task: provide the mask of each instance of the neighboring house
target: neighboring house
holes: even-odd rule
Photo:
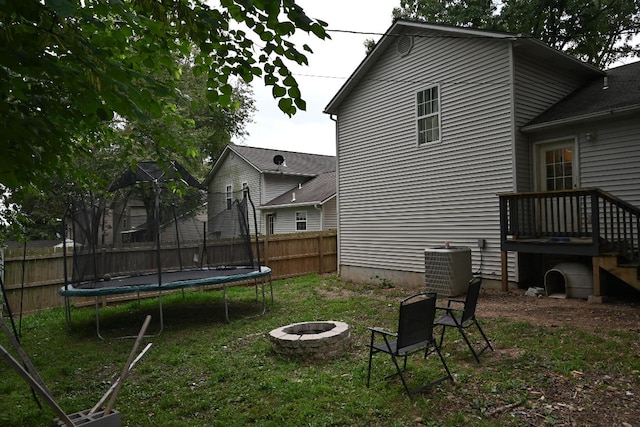
[[[105,214],[105,226],[102,232],[104,243],[117,245],[124,243],[151,241],[156,241],[148,235],[149,223],[149,214],[143,201],[135,196],[131,197],[131,189],[122,196],[116,198],[111,207]],[[175,181],[181,181],[185,184],[200,190],[207,189],[177,161],[171,161],[165,168],[155,162],[138,162],[133,170],[128,168],[110,187],[109,192],[129,188],[137,183],[145,183],[154,190],[152,194],[162,198],[161,186],[166,182]],[[185,213],[177,213],[174,208],[172,218],[161,218],[160,230],[160,241],[166,243],[179,241],[202,241],[205,232],[206,204]]]
[[[335,195],[336,191],[335,172],[335,156],[328,156],[234,145],[228,145],[214,165],[205,183],[209,192],[209,222],[214,233],[215,218],[213,212],[218,212],[217,208],[221,203],[230,206],[231,201],[242,197],[243,189],[249,188],[250,197],[256,208],[256,218],[258,233],[277,234],[305,231],[318,231],[336,228],[336,210]],[[254,227],[252,208],[249,208],[249,223]]]
[[[425,249],[445,244],[471,247],[473,270],[487,279],[512,279],[525,286],[541,286],[545,269],[543,261],[537,270],[526,265],[517,248],[507,245],[512,218],[506,205],[501,218],[499,194],[545,191],[544,183],[554,181],[556,190],[596,186],[640,206],[637,184],[640,180],[640,158],[637,65],[625,71],[606,73],[525,36],[398,20],[393,24],[324,109],[337,121],[339,273],[347,280],[387,279],[399,283],[424,284]],[[607,75],[610,88],[623,75],[636,81],[621,105],[592,110],[598,102],[597,84],[601,89]],[[521,249],[556,256],[575,256],[547,238],[555,234],[540,234],[544,244]],[[597,255],[592,249],[579,254],[589,260]],[[528,211],[533,224],[540,211]],[[540,176],[550,170],[556,175]],[[582,107],[578,111],[571,99]],[[479,241],[487,243],[481,251]]]

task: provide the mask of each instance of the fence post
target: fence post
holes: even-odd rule
[[[264,235],[263,233],[263,261],[265,266],[269,266],[268,258],[269,260],[269,246],[268,242],[269,238],[269,234],[265,233]]]

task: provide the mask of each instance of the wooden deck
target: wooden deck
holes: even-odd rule
[[[502,262],[502,287],[505,291],[508,287],[507,252],[591,257],[593,266],[594,296],[600,296],[600,268],[615,273],[623,264],[638,265],[640,248],[640,209],[597,188],[546,192],[514,193],[500,195],[500,219]],[[615,259],[615,269],[611,264],[611,259]],[[634,283],[624,280],[632,286],[639,287]]]

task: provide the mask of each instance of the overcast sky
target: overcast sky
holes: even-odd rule
[[[297,0],[309,16],[327,22],[329,30],[355,31],[375,34],[358,34],[329,31],[332,39],[323,41],[309,37],[303,37],[301,41],[310,45],[314,52],[308,55],[309,67],[290,67],[298,82],[303,96],[307,104],[307,111],[299,111],[292,119],[282,113],[261,80],[254,82],[253,87],[257,110],[254,117],[254,121],[247,129],[250,135],[241,140],[233,140],[238,144],[250,146],[318,154],[335,155],[335,124],[323,111],[327,104],[355,69],[365,57],[364,41],[369,38],[377,41],[392,23],[392,9],[399,6],[400,0]]]

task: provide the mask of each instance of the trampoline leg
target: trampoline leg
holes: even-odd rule
[[[266,305],[265,286],[265,280],[263,276],[261,279],[262,302],[263,307],[262,314],[263,316],[266,312]]]
[[[96,315],[95,313],[96,321],[96,333],[98,337],[102,340],[104,340],[100,333],[100,323],[99,304],[99,298],[97,295],[95,298],[95,307]]]
[[[158,333],[155,335],[160,335],[163,331],[164,326],[163,313],[162,295],[162,291],[160,291],[159,294],[159,309],[160,325],[160,329]]]
[[[71,317],[70,308],[69,297],[65,296],[64,299],[65,318],[67,326],[67,331],[71,331]]]
[[[223,284],[223,294],[225,313],[225,318],[228,324],[230,321],[228,311],[227,293],[227,289],[226,284]]]

